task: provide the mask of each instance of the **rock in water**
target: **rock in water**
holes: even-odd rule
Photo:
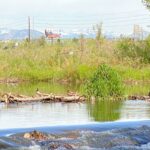
[[[10,147],[10,146],[7,145],[7,144],[0,142],[0,149],[6,149]]]
[[[30,133],[25,133],[24,136],[25,140],[26,139],[32,140],[30,139],[41,141],[49,139],[47,138],[49,137],[45,134],[37,131],[34,131]]]

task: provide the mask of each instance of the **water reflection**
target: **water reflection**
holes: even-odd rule
[[[70,104],[56,103],[46,104],[12,105],[8,105],[0,104],[0,129],[9,128],[35,127],[56,125],[60,125],[69,124],[67,125],[76,124],[85,124],[95,122],[105,122],[109,121],[128,120],[133,120],[150,119],[150,103],[142,101],[112,101],[106,100],[104,101],[98,101],[93,104],[89,103],[81,104]],[[0,84],[0,93],[12,92],[13,93],[27,95],[34,95],[37,88],[41,91],[45,93],[51,93],[66,94],[67,90],[80,91],[80,86],[72,86],[49,83],[43,83],[33,83],[11,84],[13,85],[7,84]],[[147,91],[148,87],[144,90]]]
[[[150,102],[138,101],[125,101],[123,104],[121,109],[120,110],[120,120],[142,120],[140,119],[145,120],[150,119]]]
[[[25,105],[19,104],[21,105],[10,105],[0,104],[0,129],[17,128],[37,127],[50,126],[59,125],[86,124],[96,122],[118,121],[140,120],[145,120],[149,119],[150,121],[150,104],[149,102],[139,101],[111,101],[105,100],[107,101],[98,101],[94,104],[89,103],[81,104],[72,103],[70,104],[57,103],[45,104],[36,104],[30,105],[32,104]]]
[[[7,106],[3,104],[1,105],[0,103],[0,129],[17,128],[37,127],[47,126],[62,125],[82,124],[90,122],[90,116],[88,116],[87,109],[85,104],[72,104],[54,103],[50,103],[52,104],[48,104],[20,105],[13,105]]]
[[[95,122],[96,121],[100,122],[107,121],[115,121],[120,119],[120,110],[122,106],[123,102],[122,101],[118,101],[102,100],[98,100],[98,101],[93,104],[92,105],[89,101],[88,106],[88,110],[90,114],[90,116],[92,116]]]

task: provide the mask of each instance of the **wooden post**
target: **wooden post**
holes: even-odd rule
[[[53,37],[52,36],[51,41],[52,46],[54,41]]]
[[[6,93],[4,96],[5,103],[7,104],[11,103],[9,101],[8,95]]]

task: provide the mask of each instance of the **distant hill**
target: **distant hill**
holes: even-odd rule
[[[11,30],[2,28],[1,30],[0,28],[0,40],[22,40],[27,38],[28,36],[28,31],[29,30],[25,29],[20,30],[14,29]],[[37,39],[38,38],[39,38],[44,35],[42,32],[34,30],[31,30],[31,38]]]
[[[22,40],[27,38],[28,36],[28,29],[24,29],[20,30],[16,29],[10,29],[0,28],[0,40]],[[61,38],[69,39],[72,38],[79,38],[81,36],[81,32],[77,31],[75,32],[61,32]],[[44,33],[41,32],[36,30],[31,30],[31,38],[33,39],[37,39],[41,37],[42,36],[44,36]],[[95,36],[96,36],[94,32],[88,32],[84,31],[83,36],[86,38],[95,38]],[[117,36],[112,33],[105,33],[104,36],[108,39],[112,39],[117,38],[115,37]]]
[[[68,39],[71,38],[80,38],[81,34],[81,32],[73,32],[67,33],[63,32],[62,34],[61,32],[61,37],[64,38]],[[86,38],[95,38],[96,36],[97,35],[93,32],[94,33],[90,32],[92,33],[84,32],[82,35]],[[110,39],[114,39],[118,37],[118,36],[112,33],[105,33],[104,36],[105,38]]]

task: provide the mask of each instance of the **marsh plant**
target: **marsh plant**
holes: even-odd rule
[[[133,59],[133,60],[137,60],[137,59],[141,61],[143,63],[150,63],[150,37],[146,38],[148,39],[142,40],[135,40],[128,38],[123,38],[118,41],[117,48],[117,52],[119,57],[124,58],[128,58],[126,57]]]
[[[89,97],[93,96],[97,98],[114,97],[119,97],[123,96],[123,90],[124,92],[123,84],[121,80],[121,78],[116,71],[107,65],[105,64],[101,64],[93,74],[86,85],[86,92]]]
[[[90,39],[84,38],[85,42],[83,47],[79,44],[81,39],[69,40],[71,39],[63,39],[59,45],[56,41],[52,44],[42,38],[35,40],[31,40],[30,43],[26,40],[22,41],[18,41],[0,42],[0,80],[7,79],[14,79],[32,81],[47,81],[49,80],[57,82],[62,80],[74,81],[78,83],[84,83],[95,71],[99,65],[104,63],[107,64],[116,70],[117,72],[122,78],[125,83],[129,83],[125,81],[143,81],[148,83],[150,76],[150,63],[146,63],[139,61],[139,57],[133,58],[135,56],[131,57],[127,57],[127,53],[128,49],[128,42],[123,43],[124,47],[119,49],[118,48],[118,42],[124,42],[119,39],[117,40],[109,40],[105,39],[102,44],[100,49],[98,49],[96,44],[95,39]],[[140,55],[144,55],[146,59],[144,60],[148,60],[150,56],[149,51],[149,45],[148,43],[150,40],[147,40],[147,46],[145,49],[144,54],[142,50]],[[114,50],[118,49],[118,50],[117,56]],[[15,46],[15,43],[18,43],[18,46]],[[117,59],[121,57],[123,59]],[[131,47],[129,43],[130,49]]]

